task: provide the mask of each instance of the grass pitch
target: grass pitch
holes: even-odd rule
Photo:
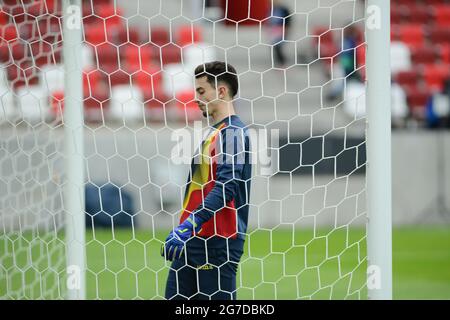
[[[245,252],[238,271],[238,299],[365,299],[368,295],[365,287],[366,253],[365,229],[340,228],[333,230],[293,230],[281,229],[252,231],[247,238]],[[159,231],[154,234],[148,231],[139,230],[133,233],[130,229],[117,230],[113,233],[109,230],[87,230],[86,243],[88,271],[86,275],[88,299],[162,299],[169,265],[159,254],[161,241],[166,237],[167,231]],[[415,227],[395,228],[393,234],[393,299],[450,299],[450,226]],[[43,235],[36,240],[37,235],[26,234],[21,236],[15,235],[0,238],[1,258],[0,279],[0,297],[18,299],[57,299],[65,287],[65,269],[62,244]]]

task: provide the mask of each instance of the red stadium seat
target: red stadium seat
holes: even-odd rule
[[[152,43],[160,47],[170,43],[170,38],[169,33],[167,29],[163,27],[155,27],[150,29],[150,39]]]
[[[8,24],[9,22],[9,18],[10,16],[3,11],[0,11],[0,26],[3,26]]]
[[[435,12],[435,20],[437,24],[438,25],[444,27],[450,27],[450,4],[445,4],[441,5],[438,5],[434,6]]]
[[[35,41],[30,44],[31,49],[30,53],[36,65],[40,67],[48,64],[52,64],[59,63],[61,59],[62,47],[62,42],[56,43],[52,43],[41,41]]]
[[[440,55],[441,63],[443,63],[449,65],[450,65],[450,42],[449,44],[443,45],[441,46],[439,52],[440,50]]]
[[[418,81],[418,73],[415,71],[401,71],[397,74],[396,79],[397,83],[400,85],[405,87],[408,86],[416,85]]]
[[[395,4],[398,5],[411,5],[415,3],[415,0],[395,0]]]
[[[416,87],[413,86],[406,89],[406,93],[408,104],[408,106],[412,109],[424,109],[429,99],[431,94],[429,91]]]
[[[19,64],[28,60],[29,52],[28,53],[29,48],[27,44],[27,43],[24,42],[19,40],[18,41],[14,41],[9,43],[9,47],[12,55],[12,58],[15,64]]]
[[[137,72],[131,76],[132,84],[138,86],[142,91],[144,95],[145,107],[161,107],[167,100],[162,88],[162,71],[158,67],[150,65],[145,65],[141,71]]]
[[[130,84],[130,74],[123,70],[117,70],[109,75],[110,81],[110,86],[121,85]]]
[[[173,44],[168,44],[168,45],[161,47],[161,53],[160,62],[164,65],[172,63],[181,63],[181,48]]]
[[[13,24],[7,24],[9,25],[1,26],[1,30],[0,37],[5,40],[8,41],[16,40],[18,37],[18,32],[15,25]]]
[[[433,43],[436,44],[445,44],[450,43],[450,30],[447,28],[439,27],[435,27],[437,28],[433,28],[430,33],[430,37]]]
[[[99,69],[104,71],[108,73],[114,72],[114,71],[119,69],[120,63],[118,48],[114,44],[105,43],[96,46],[95,50],[97,55],[98,67]]]
[[[121,57],[121,61],[125,61],[130,68],[135,71],[139,70],[142,65],[150,64],[152,59],[153,53],[153,45],[145,44],[140,46],[133,44],[127,44],[119,48],[120,55]]]
[[[7,67],[7,71],[8,79],[11,83],[14,89],[16,89],[22,86],[25,86],[38,84],[39,80],[39,73],[37,68],[33,66],[31,62],[27,60],[19,65],[14,64]]]
[[[332,31],[327,28],[322,27],[318,27],[313,30],[313,34],[315,37],[313,38],[315,43],[318,44],[319,42],[322,44],[334,44],[334,35]]]
[[[107,82],[107,75],[104,73],[97,69],[89,68],[90,69],[83,70],[83,88],[84,94],[88,96],[95,91],[96,91],[96,88]]]
[[[403,21],[404,17],[404,14],[405,10],[403,6],[395,5],[392,4],[391,7],[391,11],[390,16],[391,24],[395,24],[393,25],[399,24]]]
[[[100,44],[105,43],[106,39],[106,34],[105,29],[103,25],[99,25],[91,26],[86,25],[84,29],[85,31],[85,41],[90,44],[94,46]]]
[[[410,47],[422,47],[424,43],[425,38],[424,33],[424,27],[421,25],[413,24],[409,24],[411,25],[404,25],[400,27],[399,32],[399,36],[401,41],[405,43]]]
[[[9,47],[7,42],[5,40],[1,39],[0,40],[0,63],[4,63],[8,61],[9,61],[10,57]]]
[[[50,97],[51,112],[55,118],[60,118],[62,115],[64,108],[64,91],[60,90],[51,93],[49,99]]]
[[[200,42],[204,39],[202,39],[202,34],[201,30],[198,26],[192,25],[186,25],[179,27],[177,31],[176,41],[178,45],[182,47],[185,46]]]
[[[118,27],[122,27],[125,25],[126,21],[127,20],[123,18],[123,13],[121,8],[116,6],[112,4],[108,5],[96,5],[94,9],[95,14],[104,19],[105,20],[106,28]]]
[[[405,16],[406,20],[408,23],[419,24],[428,24],[433,17],[433,12],[428,6],[424,5],[408,5],[410,6],[405,6],[401,8],[405,11]]]
[[[132,28],[128,26],[126,26],[126,27],[118,29],[117,40],[118,38],[118,44],[123,44],[127,43],[138,44],[140,43],[140,37],[139,30],[135,28]]]
[[[428,65],[424,66],[424,72],[423,70],[424,79],[430,89],[434,91],[441,91],[443,87],[445,81],[450,75],[450,70],[448,65],[437,64],[433,65]]]
[[[85,93],[83,102],[84,106],[85,116],[88,121],[100,121],[104,120],[104,115],[107,111],[109,106],[110,98],[108,91],[101,87],[97,87],[91,94],[87,95]]]
[[[40,0],[36,0],[32,3],[24,7],[26,13],[30,16],[34,18],[38,17],[42,15],[47,14],[47,9],[45,3],[45,1]]]
[[[189,120],[200,119],[202,118],[202,114],[197,105],[195,101],[195,93],[193,89],[189,90],[185,90],[177,93],[175,99],[176,97],[176,106],[179,112],[180,118]]]
[[[412,60],[413,64],[432,64],[436,62],[437,58],[437,52],[436,48],[424,47],[422,48],[417,48],[413,50],[412,51]]]
[[[338,54],[339,52],[338,48],[335,45],[331,44],[321,44],[319,48],[319,58],[322,59],[326,59],[330,61],[332,60],[326,58],[331,58]]]

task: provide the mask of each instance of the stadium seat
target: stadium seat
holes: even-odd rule
[[[166,28],[162,27],[155,27],[150,29],[150,39],[152,43],[160,47],[170,43],[170,39],[168,30]]]
[[[128,25],[125,27],[119,28],[118,31],[117,38],[119,46],[121,44],[130,43],[139,45],[140,43],[140,36],[139,31],[137,28],[129,27]]]
[[[418,88],[419,87],[409,87],[405,90],[407,94],[407,99],[408,105],[411,110],[412,113],[416,115],[422,115],[424,111],[426,105],[430,96],[430,92],[426,90]]]
[[[346,86],[346,90],[345,94],[346,98],[343,105],[343,109],[349,117],[354,118],[360,118],[365,116],[366,112],[365,90],[365,86],[363,83],[356,81],[349,81]]]
[[[183,63],[185,67],[194,69],[197,65],[202,64],[206,62],[213,61],[217,60],[217,55],[216,51],[214,47],[205,43],[197,43],[199,44],[187,46],[182,49],[183,53]]]
[[[0,119],[4,120],[15,121],[16,111],[17,111],[14,104],[14,96],[12,91],[9,86],[9,83],[7,79],[6,69],[0,66],[0,90],[1,104],[2,108],[0,108]]]
[[[181,48],[173,44],[168,44],[168,45],[161,47],[161,53],[159,56],[159,51],[157,57],[160,59],[158,59],[162,64],[163,65],[181,63]]]
[[[409,5],[413,4],[415,0],[395,0],[395,4],[398,5]]]
[[[391,51],[390,55],[391,63],[391,71],[394,75],[401,71],[405,71],[411,69],[411,53],[409,47],[403,43],[398,41],[391,41]]]
[[[430,21],[433,17],[433,12],[428,6],[424,5],[420,5],[415,4],[417,5],[402,6],[402,10],[404,10],[405,14],[405,20],[409,23],[426,25],[430,23]]]
[[[7,41],[12,41],[17,39],[18,37],[18,32],[15,25],[13,24],[9,24],[1,27],[1,32],[0,34],[1,38]]]
[[[64,91],[62,90],[58,90],[50,93],[50,98],[49,96],[50,104],[50,110],[51,114],[53,117],[58,119],[62,117],[63,112],[64,108]]]
[[[434,6],[435,14],[435,18],[436,24],[442,27],[450,27],[450,4],[446,4],[438,5]]]
[[[333,44],[334,42],[333,34],[332,31],[327,28],[322,27],[318,27],[313,30],[314,41],[317,45],[319,42],[322,43]]]
[[[424,35],[424,30],[422,25],[412,24],[405,24],[407,25],[402,25],[399,30],[399,36],[400,40],[407,44],[410,48],[415,47],[422,47],[424,43],[425,38]]]
[[[117,27],[123,27],[126,23],[126,19],[123,18],[123,14],[122,9],[118,6],[113,5],[115,4],[111,4],[107,5],[96,5],[94,8],[94,14],[103,19],[104,19],[105,25],[107,29]]]
[[[0,63],[4,63],[10,60],[10,54],[9,47],[7,41],[4,40],[0,38]]]
[[[24,42],[20,40],[15,41],[9,42],[9,48],[12,55],[12,60],[13,58],[14,63],[18,64],[27,60],[29,55],[29,46]]]
[[[139,46],[131,43],[120,47],[119,51],[122,62],[126,62],[129,67],[126,69],[130,72],[134,72],[140,69],[142,65],[151,63],[152,58],[153,54],[153,46],[150,44],[146,44]]]
[[[97,69],[91,68],[86,68],[83,72],[83,90],[85,97],[94,96],[99,93],[98,92],[98,91],[102,91],[101,89],[102,85],[106,85],[107,81],[108,81],[107,76],[106,74],[102,72]]]
[[[85,33],[85,41],[90,44],[94,46],[98,45],[99,44],[105,43],[106,39],[106,34],[105,30],[104,25],[100,24],[99,25],[89,26],[90,25],[85,25],[84,29]]]
[[[49,92],[59,91],[64,90],[64,65],[49,65],[41,68],[41,71],[39,75],[39,84]]]
[[[9,15],[7,15],[4,11],[0,11],[0,26],[7,25],[9,22]]]
[[[97,57],[98,65],[97,67],[101,70],[105,71],[106,73],[110,73],[115,71],[119,69],[120,63],[120,58],[119,54],[118,49],[115,45],[107,43],[97,45],[95,49]]]
[[[448,65],[437,64],[433,65],[425,65],[423,73],[424,79],[431,90],[436,91],[441,91],[443,87],[445,81],[450,75],[450,70]]]
[[[202,39],[202,34],[201,30],[198,26],[192,25],[185,25],[181,26],[177,29],[176,42],[179,46],[183,47],[189,45],[200,42],[204,39]]]
[[[194,89],[191,89],[178,92],[175,97],[176,99],[176,106],[179,118],[183,119],[187,119],[189,121],[200,119],[203,117],[201,112],[195,102],[195,94]]]
[[[450,43],[450,30],[447,28],[440,27],[436,27],[432,29],[430,33],[430,37],[433,43],[436,44],[445,44]]]
[[[93,46],[86,43],[82,43],[82,57],[83,67],[89,67],[93,66],[96,59],[94,59],[94,51]]]
[[[37,27],[33,26],[33,31],[35,32],[33,36],[35,40],[39,39],[48,43],[53,44],[62,40],[62,26],[60,22],[59,18],[51,16],[45,16],[45,18],[39,19],[38,18]]]
[[[47,9],[45,3],[45,1],[39,0],[35,0],[34,2],[24,7],[26,13],[33,18],[34,18],[47,14]]]
[[[413,70],[409,70],[411,71],[401,71],[397,73],[396,77],[396,81],[399,85],[404,86],[409,86],[416,85],[418,81],[419,77],[418,72]]]
[[[127,85],[121,86],[116,86],[111,89],[111,95],[110,112],[109,114],[113,119],[121,121],[137,121],[141,120],[145,117],[144,113],[143,102],[143,96],[142,92],[139,87]]]
[[[53,64],[58,63],[60,59],[60,55],[62,48],[56,46],[52,46],[52,45],[46,42],[41,42],[37,41],[30,44],[31,49],[31,55],[35,63],[39,67],[49,64]]]
[[[83,100],[85,119],[88,121],[104,121],[105,114],[109,111],[110,98],[106,91],[98,88],[91,94],[85,94],[84,97],[84,102]]]
[[[130,85],[130,76],[126,71],[122,70],[117,70],[115,71],[109,75],[109,82],[110,86],[125,85],[127,84]]]
[[[181,64],[171,64],[166,66],[165,65],[163,76],[163,85],[164,91],[170,98],[174,98],[176,94],[183,91],[190,90],[194,87],[193,74],[193,70],[188,70]]]
[[[432,64],[436,62],[437,58],[437,52],[436,48],[424,47],[422,48],[417,48],[412,51],[412,61],[414,65],[421,64]]]
[[[47,91],[40,86],[29,85],[29,86],[22,87],[17,90],[17,103],[19,115],[25,120],[29,123],[33,124],[38,123],[45,121],[49,113],[49,107]]]
[[[38,70],[35,66],[33,66],[32,62],[27,60],[19,65],[14,64],[7,66],[7,73],[8,79],[11,83],[14,89],[25,86],[30,85],[36,85],[39,83]]]
[[[391,11],[390,16],[391,24],[396,25],[401,23],[404,17],[404,11],[405,11],[403,6],[395,5],[392,4],[391,7]]]
[[[140,87],[145,97],[158,98],[164,97],[162,93],[163,89],[162,85],[163,83],[163,73],[160,69],[155,66],[149,65],[145,65],[141,71],[137,72],[131,76],[133,85]]]
[[[441,62],[445,64],[450,65],[450,43],[448,44],[447,44],[440,46],[440,56]]]

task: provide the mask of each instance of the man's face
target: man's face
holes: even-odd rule
[[[217,95],[217,90],[207,81],[207,77],[206,76],[195,79],[196,95],[196,103],[198,104],[199,108],[202,112],[204,117],[211,114],[215,109],[216,106],[219,101]]]

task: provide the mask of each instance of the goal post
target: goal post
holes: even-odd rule
[[[368,253],[368,289],[369,299],[392,299],[392,224],[391,165],[391,101],[390,45],[390,0],[368,0],[366,10],[366,33],[367,51],[366,58],[367,80],[367,148],[368,152],[367,175],[368,215],[367,237]]]
[[[63,121],[64,125],[64,143],[65,151],[64,155],[66,178],[64,189],[64,205],[66,212],[66,224],[67,280],[67,298],[82,300],[86,298],[85,287],[86,247],[85,240],[85,194],[84,138],[84,117],[82,83],[82,57],[81,53],[82,31],[81,0],[63,0],[63,46],[64,84],[65,89]]]

